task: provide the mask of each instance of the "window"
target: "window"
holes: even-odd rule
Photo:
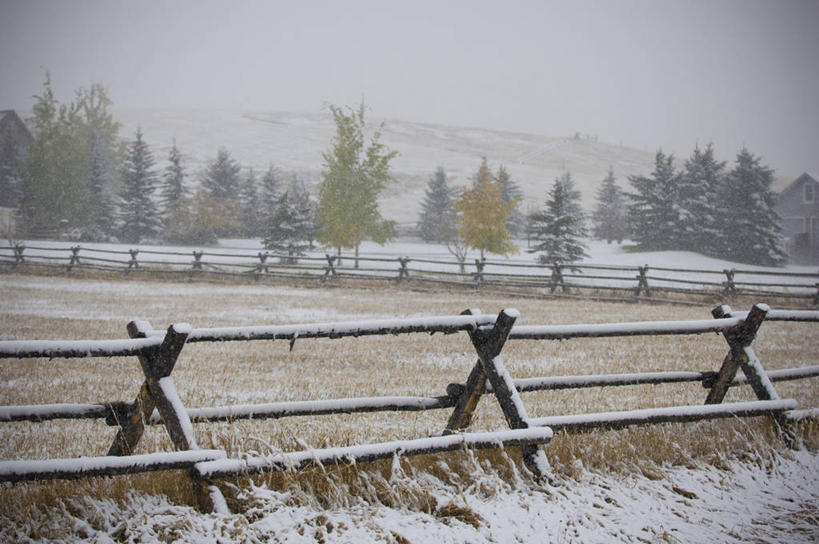
[[[803,185],[803,201],[806,203],[810,203],[814,202],[814,190],[815,188],[813,183],[808,182]]]

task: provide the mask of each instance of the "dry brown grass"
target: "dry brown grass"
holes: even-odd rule
[[[158,329],[183,320],[197,327],[287,323],[417,315],[451,315],[475,307],[491,313],[513,306],[521,310],[520,324],[588,323],[645,320],[709,319],[708,308],[698,307],[508,297],[464,290],[437,293],[383,288],[333,288],[77,279],[0,274],[0,339],[76,339],[125,337],[125,325],[130,318],[146,318]],[[297,341],[292,353],[287,343],[266,341],[187,345],[173,374],[182,400],[190,407],[359,396],[444,394],[447,383],[465,380],[476,358],[466,334],[450,335],[414,335]],[[638,470],[661,477],[663,465],[710,463],[748,455],[765,448],[782,448],[770,423],[765,417],[746,420],[679,424],[556,437],[545,449],[556,470],[571,476],[579,470]],[[293,490],[293,497],[325,506],[351,500],[376,500],[384,504],[404,504],[431,513],[469,518],[469,512],[437,512],[417,474],[429,474],[450,484],[468,486],[476,469],[494,471],[509,479],[522,477],[516,451],[448,454],[402,461],[402,475],[394,476],[392,463],[377,463],[364,473],[358,467],[266,477],[270,486]],[[513,341],[504,350],[505,365],[515,377],[673,370],[717,369],[728,348],[720,335],[678,337],[583,339],[560,342]],[[332,445],[343,445],[426,436],[441,432],[449,413],[448,409],[423,413],[382,413],[196,425],[199,445],[226,449],[231,456]],[[143,378],[136,359],[0,360],[0,405],[132,400]],[[702,403],[706,392],[697,383],[542,392],[523,395],[531,416],[537,416]],[[104,454],[116,431],[100,421],[0,424],[0,459],[29,459]],[[192,501],[189,483],[183,472],[82,481],[7,486],[0,490],[0,502],[12,517],[65,496],[88,494],[120,498],[130,489],[166,494],[183,503]],[[765,323],[754,346],[767,369],[815,364],[819,341],[815,324]],[[776,383],[780,396],[796,398],[804,408],[819,405],[814,381]],[[506,428],[496,403],[486,396],[477,410],[474,429]],[[144,437],[138,452],[170,450],[170,442],[162,429],[155,426]],[[817,447],[817,428],[813,423],[801,431],[809,446]],[[731,389],[728,400],[753,399],[748,387]],[[230,496],[235,507],[250,508],[239,490]]]

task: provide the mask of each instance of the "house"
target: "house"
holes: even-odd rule
[[[33,137],[27,127],[14,110],[0,110],[0,207],[7,207],[12,208],[16,206],[19,189],[17,170],[20,163],[24,160]]]
[[[804,173],[779,194],[776,209],[781,219],[782,233],[787,242],[787,251],[792,262],[799,264],[819,264],[819,183],[816,176]]]

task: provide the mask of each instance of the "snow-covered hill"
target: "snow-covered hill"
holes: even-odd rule
[[[494,171],[503,163],[525,194],[522,210],[542,206],[554,178],[567,170],[573,175],[587,210],[592,208],[597,186],[611,166],[622,188],[627,186],[626,176],[652,171],[654,150],[641,150],[605,143],[582,137],[557,137],[372,118],[367,123],[374,128],[383,121],[383,142],[400,153],[392,165],[398,182],[387,189],[382,199],[382,214],[401,223],[416,223],[427,181],[438,166],[444,166],[454,186],[468,184],[484,155]],[[215,156],[219,147],[225,147],[245,167],[264,170],[271,164],[286,173],[294,172],[303,176],[310,186],[319,181],[322,164],[322,152],[329,148],[334,132],[333,120],[329,113],[247,112],[236,110],[123,109],[115,111],[115,116],[123,125],[121,136],[131,139],[138,126],[142,128],[146,140],[154,149],[158,162],[163,162],[174,139],[188,159],[188,168],[192,178]]]

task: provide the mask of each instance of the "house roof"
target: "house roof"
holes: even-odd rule
[[[780,197],[787,194],[791,192],[806,182],[810,182],[814,184],[819,185],[819,176],[810,174],[806,172],[799,176],[790,184],[786,187],[779,193]]]

